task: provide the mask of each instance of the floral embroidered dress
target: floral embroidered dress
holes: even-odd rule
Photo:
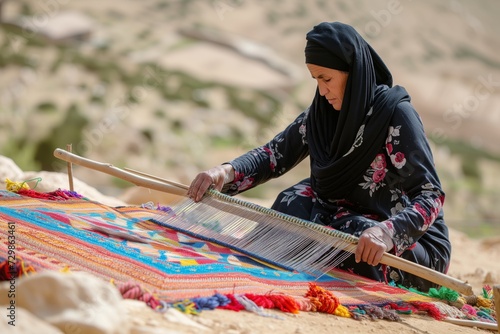
[[[392,237],[394,244],[393,253],[409,260],[445,273],[450,261],[451,248],[442,210],[444,195],[434,165],[431,151],[420,119],[410,102],[405,101],[398,104],[391,119],[383,146],[358,181],[345,198],[321,198],[311,186],[311,179],[307,178],[281,193],[274,204],[273,209],[334,228],[340,231],[358,236],[367,228],[380,224]],[[296,118],[285,130],[274,137],[270,142],[247,153],[229,162],[235,169],[235,180],[224,189],[227,194],[234,195],[282,175],[311,154],[308,141],[309,131],[306,127],[309,109]],[[381,281],[391,281],[425,291],[436,285],[400,270],[381,265],[373,267],[364,263],[356,263],[353,255],[339,266],[343,269]]]

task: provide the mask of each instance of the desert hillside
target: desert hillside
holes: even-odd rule
[[[398,84],[406,87],[421,115],[434,148],[436,162],[447,195],[446,212],[449,224],[476,236],[498,232],[500,195],[498,129],[500,122],[500,24],[498,20],[500,4],[494,0],[478,1],[322,1],[275,0],[263,1],[219,0],[215,1],[164,0],[53,1],[2,1],[0,40],[0,154],[11,158],[24,170],[64,170],[64,165],[52,156],[53,149],[72,143],[74,152],[89,158],[143,171],[187,184],[197,172],[230,158],[268,140],[309,104],[315,87],[303,64],[304,35],[313,25],[322,21],[342,21],[355,26],[385,60]],[[75,168],[75,176],[109,195],[124,197],[129,184],[94,171]],[[279,190],[307,174],[307,161],[287,175],[249,193],[256,200],[268,203]]]

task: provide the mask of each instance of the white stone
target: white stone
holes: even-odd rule
[[[60,334],[64,333],[57,328],[38,318],[28,311],[21,307],[16,307],[15,312],[15,319],[13,320],[8,319],[0,321],[0,333],[19,334],[30,334],[34,333],[43,334]],[[9,305],[0,305],[0,309],[5,310]],[[9,325],[9,321],[15,321],[11,323],[14,325]]]
[[[121,303],[123,299],[117,289],[110,284],[90,274],[83,272],[62,273],[55,271],[44,271],[16,280],[16,306],[24,308],[39,318],[58,328],[66,333],[77,332],[89,334],[124,334],[129,333],[129,328],[126,322],[125,309]],[[10,286],[8,282],[0,284],[0,304],[8,304],[7,293]]]
[[[23,173],[23,172],[12,159],[9,158],[4,156],[0,156],[0,182],[4,183],[6,178],[10,179],[12,181],[22,181]]]

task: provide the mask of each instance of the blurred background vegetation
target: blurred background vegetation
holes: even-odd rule
[[[469,1],[321,1],[277,0],[263,1],[115,0],[105,1],[20,0],[0,2],[0,154],[11,158],[24,170],[60,171],[65,166],[52,156],[53,149],[72,143],[74,152],[89,158],[139,170],[188,184],[198,171],[209,168],[268,141],[309,104],[315,87],[303,64],[304,35],[313,25],[322,21],[341,21],[353,25],[381,55],[393,73],[396,83],[408,89],[426,127],[447,197],[445,207],[448,224],[475,237],[500,233],[500,177],[500,153],[498,129],[500,122],[500,43],[498,39],[500,3],[494,0]],[[263,203],[270,202],[279,191],[308,174],[306,161],[289,174],[244,194]],[[119,197],[130,184],[92,171],[76,168],[76,176],[105,193]]]

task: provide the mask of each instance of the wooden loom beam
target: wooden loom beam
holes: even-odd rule
[[[173,182],[140,172],[129,169],[125,170],[116,167],[108,163],[101,163],[88,159],[58,148],[53,152],[56,158],[92,169],[123,179],[136,185],[160,191],[182,196],[187,196],[187,192],[188,186]],[[447,275],[388,253],[385,253],[380,262],[386,265],[397,268],[425,279],[439,285],[444,286],[461,293],[465,295],[473,295],[472,287],[467,283]]]

